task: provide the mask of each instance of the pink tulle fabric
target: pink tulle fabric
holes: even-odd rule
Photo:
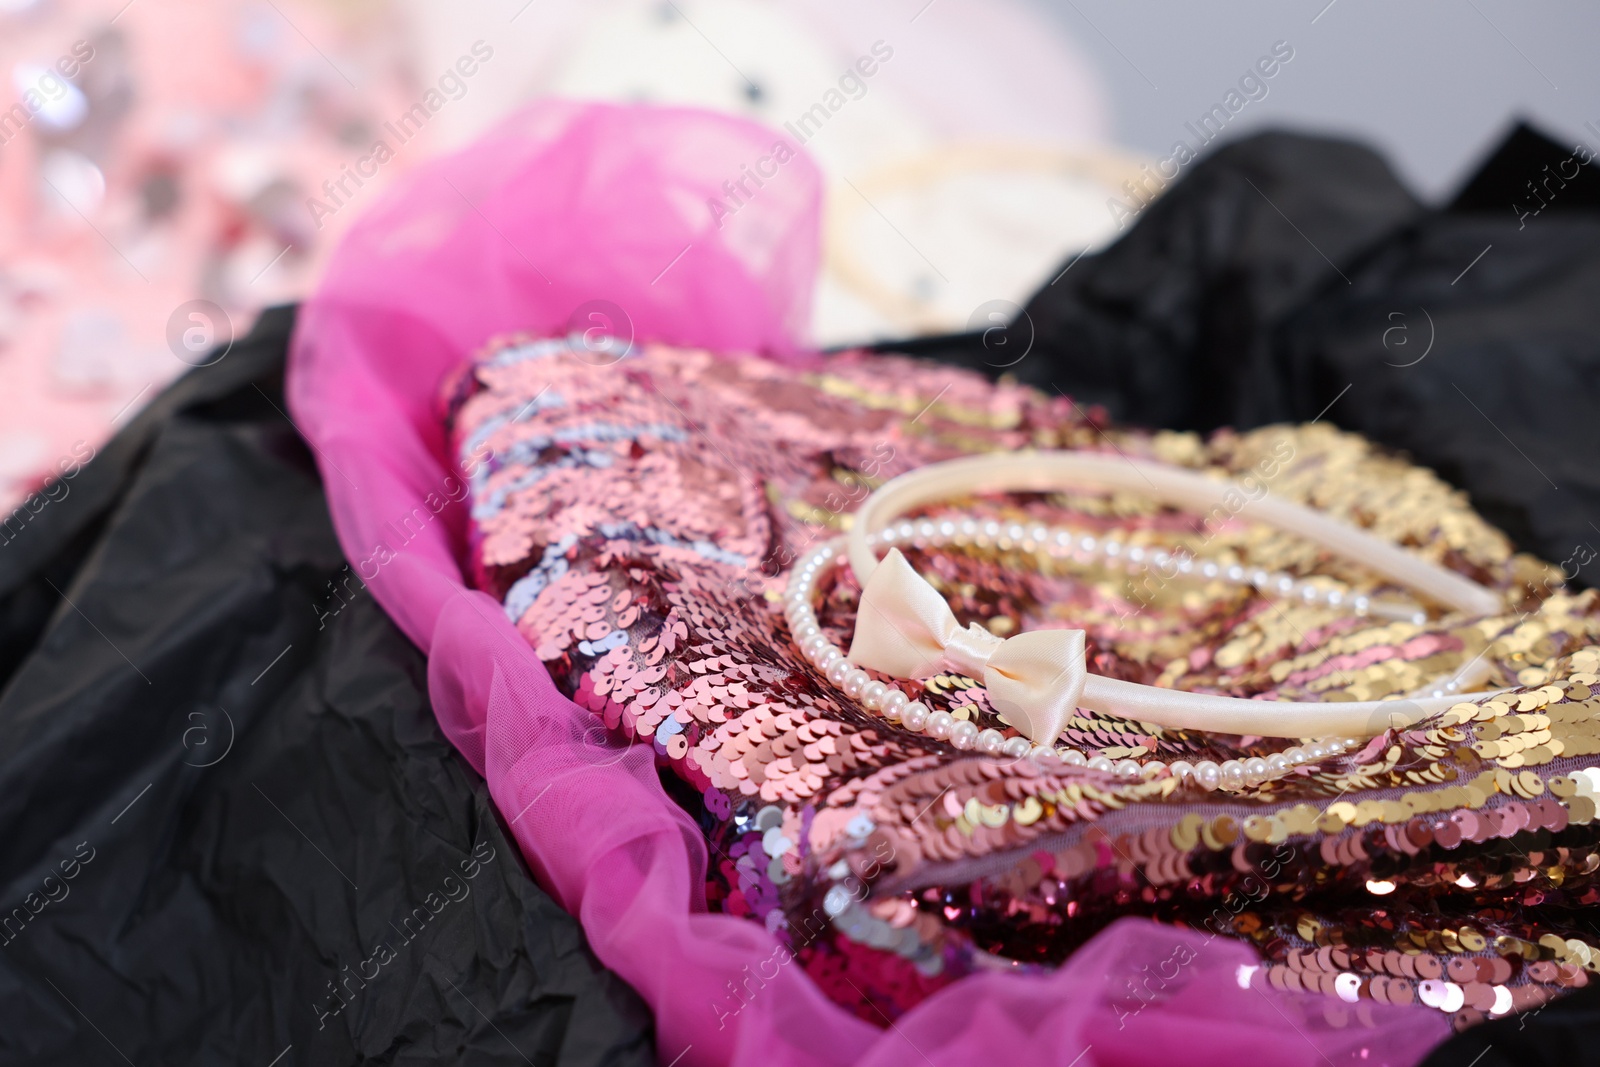
[[[341,545],[390,615],[428,655],[430,696],[445,732],[480,773],[541,883],[581,920],[595,953],[639,992],[656,1016],[660,1063],[793,1065],[1038,1063],[1091,1065],[1414,1064],[1447,1033],[1436,1012],[1362,1002],[1330,1022],[1325,1002],[1265,989],[1248,947],[1132,918],[1113,925],[1048,978],[996,972],[958,981],[895,1022],[866,1023],[827,999],[761,925],[703,910],[706,847],[701,832],[662,790],[648,746],[629,748],[609,738],[593,716],[565,698],[494,599],[468,587],[461,564],[468,518],[463,503],[441,505],[456,484],[437,408],[441,381],[496,333],[561,334],[588,324],[573,313],[593,300],[609,301],[621,332],[652,340],[808,361],[802,342],[818,255],[821,178],[803,155],[789,160],[729,214],[710,210],[708,200],[731,204],[724,185],[769,152],[780,135],[747,123],[699,112],[544,103],[523,112],[465,151],[409,173],[346,237],[319,292],[305,305],[293,348],[288,389],[293,417],[318,456]],[[728,1013],[730,988],[739,988],[744,1008]]]

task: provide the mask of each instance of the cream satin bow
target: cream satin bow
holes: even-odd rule
[[[1040,744],[1052,744],[1077,706],[1087,678],[1083,630],[1037,630],[1002,640],[975,623],[963,630],[943,597],[910,566],[898,549],[891,549],[872,573],[862,593],[860,610],[848,658],[858,665],[904,679],[923,679],[947,669],[982,681],[994,707],[1023,734]]]

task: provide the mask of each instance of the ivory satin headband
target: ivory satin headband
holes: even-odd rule
[[[1451,706],[1483,682],[1490,668],[1475,660],[1445,682],[1401,701],[1316,703],[1254,700],[1152,687],[1090,674],[1086,668],[1083,630],[1041,629],[1002,640],[976,624],[962,629],[941,595],[892,546],[895,541],[970,541],[978,524],[928,521],[894,524],[901,514],[924,505],[980,492],[1057,492],[1065,490],[1126,490],[1203,513],[1216,509],[1289,531],[1376,572],[1450,610],[1481,616],[1504,609],[1499,595],[1459,575],[1415,557],[1378,538],[1302,506],[1261,493],[1254,499],[1239,485],[1168,466],[1085,452],[990,453],[920,468],[879,487],[856,514],[848,540],[848,560],[864,590],[849,655],[830,661],[826,669],[882,703],[886,698],[869,689],[857,664],[900,679],[924,678],[948,669],[982,680],[996,709],[1033,742],[1050,745],[1078,706],[1165,727],[1264,737],[1303,738],[1348,734],[1362,736],[1415,721]],[[816,573],[838,550],[834,546],[798,565],[790,587],[790,623],[808,631],[802,640],[816,646],[808,597]],[[1034,542],[1048,530],[1020,527],[1004,529],[1003,540]],[[873,545],[891,545],[881,564]]]

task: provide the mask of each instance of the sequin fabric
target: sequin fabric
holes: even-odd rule
[[[1263,963],[1241,981],[1326,994],[1327,1017],[1359,1024],[1366,1002],[1423,1003],[1451,1014],[1457,1026],[1536,1006],[1600,971],[1600,944],[1580,914],[1600,901],[1595,816],[1600,780],[1600,606],[1594,593],[1566,593],[1556,568],[1520,555],[1437,476],[1323,424],[1213,435],[1131,432],[1070,400],[899,357],[842,354],[796,370],[759,359],[648,345],[616,361],[559,338],[497,340],[447,385],[443,402],[454,448],[472,483],[470,563],[476,584],[497,597],[565,691],[625,744],[649,744],[708,835],[710,906],[766,925],[832,997],[878,1023],[966,973],[1052,967],[1115,917],[1132,914],[1252,943]],[[1131,781],[1045,757],[981,757],[865,712],[793,648],[778,601],[789,566],[812,543],[836,535],[875,485],[912,467],[969,453],[1028,448],[1093,450],[1177,464],[1318,508],[1501,592],[1505,612],[1477,619],[1434,612],[1420,624],[1356,617],[1321,604],[1275,602],[1249,586],[1013,548],[910,548],[908,558],[946,595],[962,624],[978,621],[997,634],[1068,624],[1087,631],[1092,671],[1148,684],[1266,699],[1373,700],[1406,693],[1481,658],[1503,695],[1468,697],[1449,711],[1240,793],[1208,793],[1166,775]],[[1284,533],[1239,520],[1232,504],[1198,516],[1121,493],[1010,494],[951,502],[929,512],[1059,526],[1207,560],[1319,577],[1376,598],[1397,593],[1375,576]],[[1199,734],[1079,711],[1062,739],[1094,755],[1219,761],[1281,751],[1289,741]],[[930,708],[1014,735],[974,679],[945,674],[905,688]],[[818,618],[834,642],[848,647],[859,589],[845,567],[821,583]],[[1135,1012],[1171,978],[1153,974],[1125,997]],[[731,987],[722,1014],[739,1012],[746,992]]]

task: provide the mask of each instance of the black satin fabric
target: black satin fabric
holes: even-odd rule
[[[0,1064],[128,1064],[651,1064],[653,1024],[636,994],[592,957],[578,923],[536,886],[478,777],[442,735],[427,699],[425,659],[356,585],[334,591],[345,570],[312,459],[284,412],[281,375],[294,312],[276,309],[216,364],[192,372],[160,396],[0,549]]]
[[[879,344],[1020,380],[1134,424],[1197,431],[1323,419],[1406,453],[1468,492],[1474,506],[1525,549],[1561,565],[1580,585],[1600,582],[1600,169],[1584,162],[1600,143],[1556,142],[1524,127],[1514,131],[1443,209],[1422,205],[1374,152],[1356,143],[1277,132],[1235,142],[1194,163],[1103,252],[1064,264],[1006,329]]]

